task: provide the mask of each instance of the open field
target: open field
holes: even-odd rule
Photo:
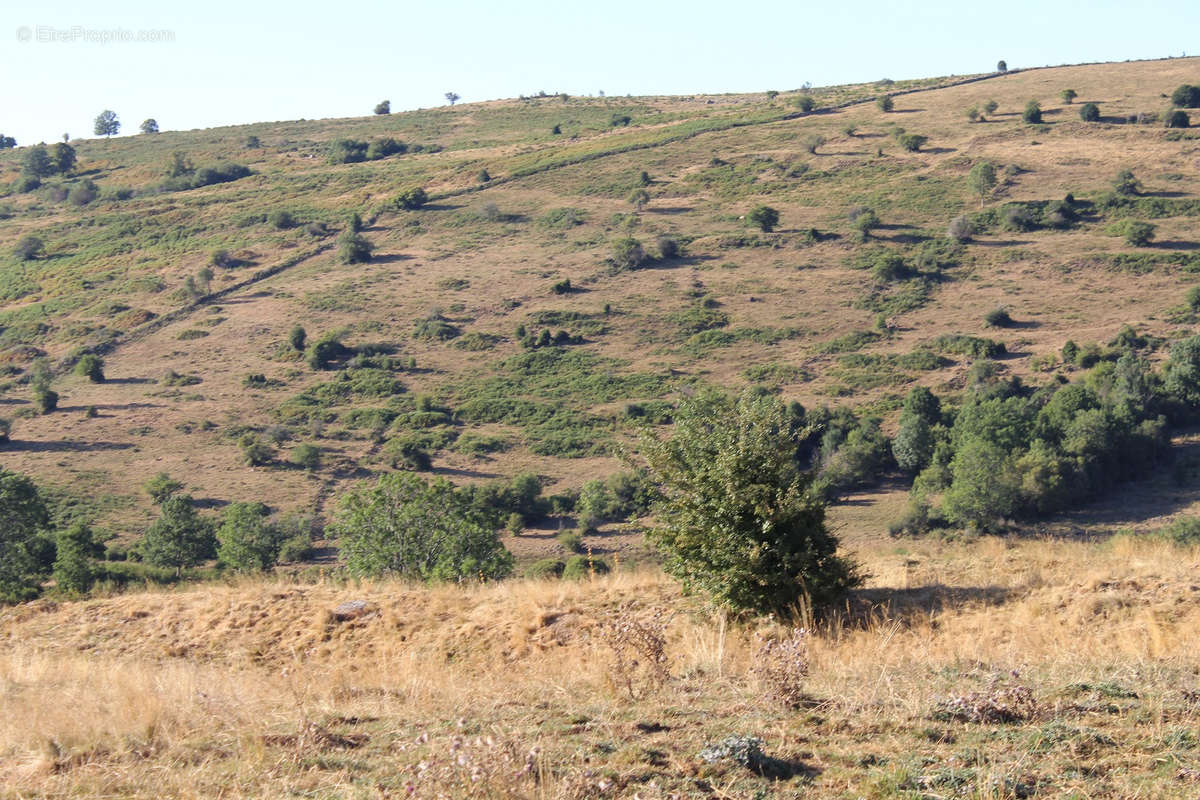
[[[787,637],[789,631],[768,621],[727,624],[656,572],[632,571],[580,583],[513,581],[478,587],[413,588],[395,584],[252,582],[57,604],[46,600],[0,612],[0,766],[4,797],[245,797],[732,798],[769,797],[922,798],[959,797],[1193,798],[1200,789],[1200,586],[1200,553],[1123,537],[1104,544],[986,538],[972,542],[848,542],[874,576],[835,620],[819,624],[799,652],[807,661],[806,677],[760,656],[761,636]],[[762,758],[704,760],[699,752],[732,736],[760,738]],[[664,638],[660,661],[654,647],[624,650],[618,625]],[[342,601],[367,601],[364,615],[339,622],[332,612]]]

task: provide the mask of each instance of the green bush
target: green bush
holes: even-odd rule
[[[760,205],[754,208],[748,213],[746,218],[749,223],[754,226],[765,232],[771,232],[778,226],[780,217],[779,212],[770,206]]]
[[[1115,176],[1112,186],[1115,194],[1122,197],[1131,197],[1139,195],[1141,190],[1141,184],[1130,170],[1123,170]]]
[[[338,238],[337,256],[340,263],[347,264],[365,263],[369,261],[374,247],[372,243],[359,233],[346,230]]]
[[[393,205],[400,210],[415,210],[424,206],[428,201],[428,195],[423,187],[413,187],[402,192],[394,198]]]
[[[230,569],[240,572],[253,572],[269,569],[275,565],[280,550],[279,532],[266,521],[267,509],[260,503],[234,503],[226,507],[222,517],[222,521],[216,533],[218,545],[217,556],[220,563]]]
[[[1177,519],[1164,528],[1156,532],[1156,536],[1181,546],[1189,547],[1200,545],[1200,518],[1192,516],[1185,516]]]
[[[795,99],[795,104],[800,111],[807,113],[813,111],[815,107],[815,100],[810,94],[800,94]]]
[[[1043,122],[1041,106],[1036,100],[1030,100],[1027,104],[1022,114],[1022,119],[1029,124],[1040,124]]]
[[[881,111],[886,112],[891,112],[894,107],[894,98],[890,95],[883,95],[878,97],[876,101],[877,108]]]
[[[603,559],[586,555],[575,555],[568,559],[563,568],[561,576],[564,580],[580,580],[594,576],[607,574],[612,570],[607,562]]]
[[[625,269],[635,269],[643,265],[647,259],[646,253],[640,241],[632,237],[626,237],[614,241],[612,247],[612,258],[617,267]]]
[[[274,449],[268,444],[252,434],[246,434],[239,441],[239,446],[243,463],[249,466],[265,466],[273,462],[275,454]]]
[[[185,494],[172,494],[163,501],[160,507],[161,515],[146,531],[139,544],[139,551],[146,562],[152,566],[169,567],[175,568],[177,576],[186,567],[195,566],[215,555],[216,540],[210,525],[196,514],[192,497]]]
[[[1176,88],[1171,96],[1171,101],[1172,105],[1180,108],[1200,108],[1200,86],[1184,84]]]
[[[947,229],[947,235],[956,242],[961,243],[969,242],[974,234],[974,226],[970,218],[965,215],[959,215],[952,220]]]
[[[1078,95],[1078,93],[1073,89],[1068,88],[1061,90],[1060,95],[1061,98],[1065,104],[1071,104]]]
[[[307,335],[306,331],[302,326],[296,325],[289,331],[288,342],[290,347],[297,352],[304,352]]]
[[[284,230],[296,227],[296,222],[292,214],[285,210],[277,210],[270,213],[268,217],[268,223],[277,230]]]
[[[905,133],[897,137],[898,142],[904,150],[911,152],[916,152],[927,143],[928,137],[922,135]]]
[[[388,574],[425,580],[487,580],[503,578],[512,571],[513,560],[486,519],[470,506],[448,481],[439,479],[429,483],[411,473],[392,473],[380,477],[374,486],[354,489],[342,498],[330,532],[337,537],[348,569],[352,575],[375,576]]]
[[[565,562],[559,559],[551,558],[545,558],[537,561],[529,565],[525,571],[525,576],[532,579],[537,579],[560,578],[564,572]]]
[[[310,472],[319,469],[321,464],[321,450],[318,446],[306,443],[302,443],[293,448],[291,455],[291,462],[297,466]]]
[[[854,563],[836,555],[837,540],[825,526],[825,506],[809,491],[814,475],[798,470],[795,455],[800,441],[792,418],[775,396],[746,392],[738,400],[707,393],[684,399],[675,413],[674,435],[662,440],[647,432],[640,440],[640,450],[648,465],[651,479],[663,492],[651,538],[664,554],[664,568],[688,587],[706,591],[719,603],[735,610],[789,614],[805,597],[818,606],[833,602],[862,579]]]
[[[58,393],[44,386],[39,386],[34,388],[34,403],[38,413],[45,415],[51,413],[56,410],[60,399]]]
[[[1166,128],[1181,129],[1185,129],[1190,127],[1190,119],[1188,113],[1180,109],[1175,109],[1166,114],[1164,122]]]
[[[44,243],[39,237],[32,235],[27,235],[19,239],[13,250],[13,254],[18,260],[25,261],[33,260],[39,257],[44,250]]]
[[[106,380],[103,371],[104,363],[102,357],[89,353],[82,356],[76,363],[74,371],[77,375],[87,377],[92,383],[102,383]]]
[[[1150,223],[1134,220],[1129,220],[1124,223],[1124,227],[1123,235],[1126,242],[1133,246],[1141,247],[1148,246],[1155,235],[1156,226]]]
[[[49,525],[50,519],[45,503],[33,481],[25,475],[0,468],[0,516],[3,520],[0,530],[0,603],[16,603],[36,597],[40,590],[41,579],[35,541]]]
[[[998,307],[991,310],[985,314],[985,324],[990,327],[1008,327],[1012,325],[1013,321],[1008,311],[1005,307]]]
[[[1080,119],[1086,122],[1098,122],[1100,119],[1100,111],[1097,104],[1089,102],[1084,104],[1080,109]]]
[[[561,546],[570,553],[582,553],[584,550],[582,535],[578,531],[570,530],[565,530],[557,535],[556,539]]]

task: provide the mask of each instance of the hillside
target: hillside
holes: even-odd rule
[[[409,446],[430,454],[435,473],[465,482],[536,472],[552,492],[618,471],[617,451],[636,417],[662,415],[666,402],[691,386],[768,384],[806,407],[846,406],[881,415],[891,431],[902,396],[915,384],[952,394],[963,388],[972,360],[938,344],[943,333],[982,336],[1004,343],[1003,371],[1037,381],[1076,370],[1057,355],[1066,341],[1108,343],[1125,325],[1168,342],[1194,331],[1184,294],[1194,282],[1200,190],[1196,134],[1125,122],[1128,115],[1162,111],[1173,88],[1200,77],[1195,58],[1030,70],[965,79],[813,89],[814,112],[799,111],[796,90],[773,95],[630,98],[537,97],[344,120],[299,121],[78,142],[75,175],[2,198],[0,356],[8,375],[2,400],[14,425],[3,463],[70,497],[109,534],[135,536],[154,516],[142,483],[166,470],[206,505],[265,500],[275,509],[323,511],[349,484],[395,465]],[[1091,205],[1075,224],[1013,232],[993,221],[962,247],[947,243],[946,228],[955,216],[1062,199],[1066,194]],[[361,354],[316,371],[287,342],[297,324],[311,341],[335,331]],[[176,152],[201,171],[226,162],[249,167],[248,177],[190,188],[162,182]],[[27,367],[43,353],[57,368],[58,411],[32,414]],[[871,495],[872,511],[841,511],[855,534],[878,535],[903,498],[901,488]],[[400,139],[408,151],[354,163],[329,163],[332,141]],[[352,211],[361,214],[374,255],[367,263],[341,264],[335,239]],[[1102,206],[1118,170],[1132,168],[1144,187],[1133,209]],[[1159,226],[1152,247],[1132,247],[1106,230],[1132,214]],[[1143,523],[1193,503],[1194,485],[1170,488],[1171,504],[1106,520],[1114,525]],[[92,383],[68,370],[83,347],[104,355],[106,382]],[[967,173],[985,159],[996,165],[1000,184],[987,199],[971,193]],[[881,282],[873,267],[890,253],[918,266],[916,277]],[[274,444],[270,463],[248,467],[238,443],[247,433]],[[312,472],[288,466],[288,450],[301,442],[319,446],[323,464]],[[756,231],[743,217],[761,203],[780,211],[778,230]],[[643,243],[645,261],[614,262],[614,243],[630,236]],[[20,172],[24,148],[0,154],[0,184],[14,183]],[[859,242],[849,215],[870,206],[881,223]],[[420,185],[431,197],[419,210],[396,209],[394,197]],[[531,336],[567,331],[559,347],[524,348],[517,327]],[[10,254],[30,234],[44,241],[44,254],[25,262]],[[1031,98],[1042,104],[1044,123],[1027,125],[1020,113]],[[929,138],[915,153],[902,148],[895,128]],[[988,328],[985,314],[1006,306],[1014,324]],[[90,179],[99,197],[81,205],[70,191]],[[1077,112],[1086,101],[1100,104],[1101,122],[1084,123]],[[982,123],[968,121],[966,109],[998,103]],[[679,254],[661,258],[660,236],[673,239]],[[873,102],[882,93],[895,94],[891,113]],[[1079,93],[1070,106],[1058,97],[1064,87]],[[641,209],[631,199],[640,187],[649,197]]]

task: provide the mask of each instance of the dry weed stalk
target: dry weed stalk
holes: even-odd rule
[[[663,687],[670,679],[666,650],[665,621],[649,621],[636,618],[634,604],[625,604],[615,611],[603,627],[600,634],[612,652],[609,677],[613,684],[625,690],[631,700],[635,700]]]
[[[798,708],[809,699],[803,688],[809,673],[809,632],[803,628],[793,628],[786,638],[778,638],[760,633],[754,634],[757,644],[751,671],[758,681],[765,699],[788,708]]]

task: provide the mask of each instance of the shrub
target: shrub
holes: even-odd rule
[[[92,383],[103,383],[105,379],[103,371],[104,363],[102,357],[89,353],[82,356],[76,364],[74,370],[77,375],[87,377]]]
[[[650,195],[644,188],[634,189],[629,198],[630,204],[634,206],[636,210],[641,211],[650,201]]]
[[[1165,120],[1165,128],[1188,128],[1190,125],[1189,115],[1181,109],[1175,109],[1166,114]]]
[[[55,558],[53,566],[53,575],[57,588],[62,591],[77,593],[85,593],[92,588],[96,576],[92,561],[103,552],[95,541],[91,530],[84,522],[80,521],[59,532],[56,541]]]
[[[645,251],[640,241],[632,237],[624,237],[613,242],[612,249],[612,259],[619,268],[635,269],[641,266],[647,259]]]
[[[6,443],[9,441],[11,432],[11,423],[8,419],[0,418],[0,443]]]
[[[551,291],[555,294],[559,295],[570,294],[572,291],[572,286],[569,279],[565,279],[555,282],[551,287]]]
[[[1086,122],[1096,122],[1100,120],[1100,111],[1097,104],[1089,102],[1084,104],[1080,109],[1080,119]]]
[[[209,259],[209,265],[221,268],[234,268],[239,262],[227,249],[217,249],[212,252]]]
[[[196,514],[193,498],[185,494],[174,494],[162,501],[160,517],[146,530],[139,544],[139,551],[146,562],[154,566],[175,568],[177,576],[184,567],[194,566],[213,555],[216,542],[210,525]]]
[[[44,244],[42,240],[36,236],[30,235],[26,235],[19,240],[14,248],[13,252],[17,259],[24,261],[32,260],[38,258],[42,253],[44,249]]]
[[[1022,118],[1026,123],[1033,124],[1039,124],[1043,122],[1042,115],[1042,111],[1038,102],[1034,100],[1030,100],[1027,104],[1022,114]]]
[[[817,134],[812,134],[805,137],[802,141],[803,148],[810,154],[816,154],[817,149],[826,143],[826,139],[823,135]]]
[[[658,250],[659,258],[664,261],[673,259],[679,256],[680,250],[678,241],[672,237],[665,235],[659,235],[656,240],[656,245]]]
[[[1120,196],[1135,196],[1140,194],[1141,186],[1138,180],[1130,170],[1126,169],[1118,173],[1115,177],[1112,184],[1114,193]]]
[[[361,232],[364,228],[364,223],[358,211],[354,211],[349,214],[346,221],[347,230],[356,233]]]
[[[461,329],[447,321],[439,315],[435,314],[429,318],[418,322],[414,330],[413,337],[417,339],[444,341],[448,341],[461,335]]]
[[[285,210],[277,210],[270,213],[268,217],[268,223],[277,230],[283,230],[295,227],[296,222],[291,213]]]
[[[346,230],[338,238],[337,256],[340,263],[347,264],[365,263],[369,261],[374,247],[372,243],[361,234]]]
[[[983,105],[983,109],[984,113],[990,115],[994,114],[997,110],[999,106],[998,102],[994,100],[989,100]]]
[[[969,242],[974,234],[974,227],[970,218],[965,215],[959,215],[952,220],[948,226],[947,235],[951,238],[960,243],[964,243]]]
[[[807,113],[813,111],[815,107],[815,100],[810,94],[799,94],[794,101],[800,111]]]
[[[377,160],[398,154],[402,154],[408,151],[408,147],[405,143],[389,137],[387,137],[371,142],[366,151],[365,155],[367,160]]]
[[[1129,220],[1124,225],[1124,237],[1126,242],[1132,246],[1141,247],[1147,246],[1155,236],[1155,225],[1137,220]]]
[[[146,481],[143,487],[154,503],[160,505],[168,498],[185,487],[181,482],[174,480],[165,472],[160,472],[152,478]]]
[[[393,204],[397,209],[404,210],[415,210],[424,206],[428,201],[428,195],[423,187],[416,187],[405,190],[394,198]]]
[[[977,122],[981,120],[981,115],[978,107],[972,105],[966,112],[967,119],[971,122]]]
[[[48,387],[40,386],[34,388],[34,400],[35,406],[40,414],[48,414],[57,409],[59,399],[59,395]]]
[[[922,135],[905,133],[898,136],[897,140],[903,149],[910,152],[916,152],[928,142],[928,137]]]
[[[526,577],[536,579],[561,578],[565,565],[564,561],[553,558],[547,558],[536,561],[526,568],[525,573]]]
[[[1172,105],[1182,108],[1200,108],[1200,86],[1184,84],[1176,88],[1171,96],[1171,101]]]
[[[249,466],[264,466],[270,464],[274,459],[274,449],[268,444],[252,434],[246,434],[238,441],[243,463]]]
[[[340,342],[340,333],[335,332],[326,334],[310,345],[306,352],[306,361],[313,370],[321,370],[328,369],[332,362],[353,354],[353,350]]]
[[[567,530],[560,533],[556,538],[559,544],[567,551],[573,553],[582,553],[584,550],[583,540],[580,532],[572,530]]]
[[[876,103],[879,110],[885,112],[891,112],[894,107],[894,101],[891,95],[883,95],[877,98]]]
[[[289,346],[294,350],[298,352],[303,352],[307,335],[305,330],[302,326],[296,325],[291,330],[288,337]]]
[[[469,505],[447,480],[439,479],[430,483],[410,473],[392,473],[381,477],[373,487],[353,489],[342,498],[331,532],[338,537],[347,568],[353,575],[372,576],[389,574],[426,580],[487,580],[503,578],[512,571],[513,560],[486,519]]]
[[[257,135],[248,135],[244,141],[244,145],[245,149],[258,149],[262,147],[260,139]]]
[[[747,215],[747,221],[761,230],[765,232],[772,232],[778,225],[780,216],[778,211],[770,206],[760,205],[751,210]]]
[[[260,503],[233,503],[225,509],[216,537],[218,543],[217,556],[221,563],[234,571],[245,572],[261,571],[271,568],[277,562],[280,546],[278,531],[265,520],[267,509]]]
[[[4,520],[0,528],[0,603],[16,603],[36,597],[38,593],[45,559],[38,556],[39,542],[50,521],[46,506],[35,484],[25,475],[0,468],[0,519]]]
[[[1193,311],[1200,311],[1200,286],[1194,286],[1188,290],[1186,297],[1188,307]]]
[[[99,190],[96,184],[89,180],[84,180],[73,187],[68,194],[68,202],[75,206],[80,207],[88,205],[96,199],[99,195]]]
[[[1060,97],[1065,104],[1071,104],[1078,95],[1074,89],[1067,88],[1062,90],[1060,93]]]
[[[705,590],[720,604],[738,611],[789,613],[805,598],[818,605],[829,604],[861,580],[856,564],[836,555],[838,541],[825,526],[825,506],[809,491],[814,476],[797,468],[795,456],[800,441],[792,418],[777,397],[747,391],[737,401],[711,392],[683,400],[675,414],[674,435],[661,440],[646,432],[639,443],[653,481],[663,492],[651,538],[665,555],[664,568],[690,588]]]
[[[1008,327],[1014,323],[1007,309],[1001,306],[991,310],[985,316],[985,324],[990,327]]]
[[[858,233],[861,238],[865,240],[870,236],[872,230],[880,224],[880,220],[876,214],[872,209],[865,207],[856,207],[850,211],[849,216],[852,226]]]
[[[390,108],[390,100],[383,100],[374,107],[373,113],[376,115],[387,115],[391,113]]]
[[[291,462],[297,466],[311,472],[320,468],[321,462],[321,449],[317,446],[311,444],[303,443],[293,448],[291,455]]]
[[[563,568],[561,576],[564,580],[579,580],[597,575],[607,574],[612,570],[605,560],[588,555],[575,555],[568,559]]]

